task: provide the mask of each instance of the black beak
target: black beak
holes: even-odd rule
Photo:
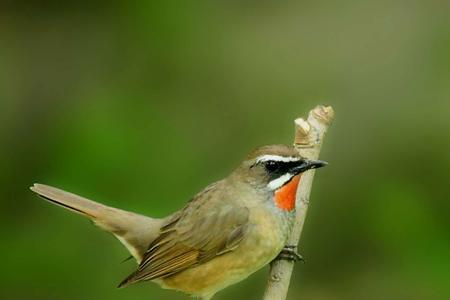
[[[295,173],[293,174],[298,174],[311,169],[315,169],[323,167],[327,165],[328,165],[328,163],[324,161],[320,160],[301,160],[298,165],[297,165],[291,169],[291,172]]]

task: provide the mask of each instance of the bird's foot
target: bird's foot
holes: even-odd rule
[[[305,260],[301,254],[297,253],[297,246],[291,245],[286,245],[279,254],[276,259],[280,259],[294,262],[299,261],[305,262]]]

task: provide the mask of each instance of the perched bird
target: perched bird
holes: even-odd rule
[[[36,184],[30,189],[45,199],[89,218],[99,227],[113,234],[122,242],[139,264],[138,269],[120,283],[119,288],[141,281],[153,281],[165,288],[178,290],[203,299],[211,299],[216,292],[230,285],[240,281],[272,261],[281,253],[283,257],[292,259],[298,256],[286,242],[294,220],[295,200],[296,192],[302,172],[327,165],[324,161],[303,159],[292,146],[280,145],[270,145],[261,147],[251,152],[237,168],[227,177],[208,186],[196,195],[180,210],[165,218],[157,219],[103,205],[79,196],[43,184]]]

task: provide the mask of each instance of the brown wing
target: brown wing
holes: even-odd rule
[[[247,208],[231,204],[216,193],[215,189],[209,188],[195,198],[181,211],[174,215],[168,223],[161,228],[161,233],[150,245],[138,269],[122,282],[119,287],[128,285],[140,281],[166,277],[172,275],[201,263],[208,261],[219,255],[226,253],[235,249],[243,238],[247,227],[249,213]]]

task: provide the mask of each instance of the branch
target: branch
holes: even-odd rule
[[[334,109],[330,106],[319,106],[310,111],[307,121],[301,118],[295,119],[295,132],[294,145],[301,156],[308,159],[317,159],[321,148],[323,137],[334,117]],[[287,295],[291,276],[294,266],[294,262],[277,259],[271,263],[270,274],[263,300],[285,300]],[[303,174],[297,191],[296,200],[296,220],[288,240],[287,245],[298,245],[303,227],[308,207],[311,188],[315,171],[311,170]]]

